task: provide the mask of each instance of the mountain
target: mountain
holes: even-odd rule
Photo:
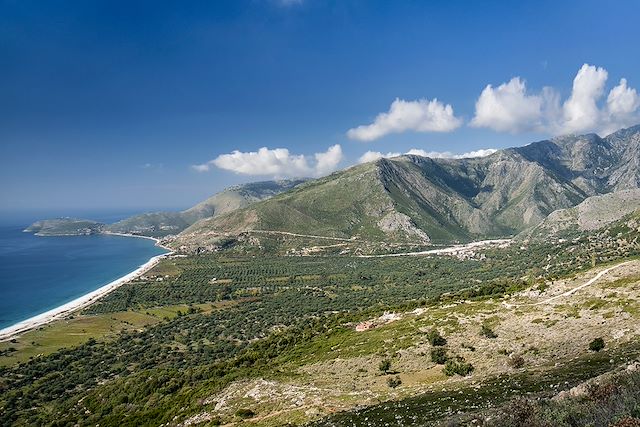
[[[62,218],[42,220],[35,222],[28,227],[23,231],[33,233],[39,236],[51,236],[74,235],[85,235],[98,234],[102,232],[104,225],[98,222],[89,220],[72,218]]]
[[[153,212],[136,215],[108,225],[89,220],[82,220],[66,218],[39,221],[28,227],[25,231],[35,232],[40,235],[91,234],[106,232],[113,233],[134,234],[160,238],[169,235],[178,233],[197,221],[204,218],[225,214],[293,188],[305,180],[283,180],[258,182],[234,186],[226,189],[187,210],[179,212]]]
[[[539,223],[555,210],[571,208],[591,196],[640,187],[640,125],[614,133],[604,138],[594,134],[566,136],[532,143],[526,146],[502,150],[483,158],[459,159],[437,159],[408,155],[355,166],[320,179],[308,182],[280,195],[235,211],[198,221],[182,232],[172,244],[187,251],[197,249],[215,249],[221,244],[238,243],[261,246],[276,235],[279,241],[315,236],[373,243],[423,245],[429,243],[447,243],[516,234]]]
[[[521,239],[548,239],[552,237],[566,236],[570,233],[598,230],[635,212],[640,212],[640,189],[624,190],[603,195],[589,197],[573,208],[561,209],[553,212],[538,225],[521,233],[517,238]]]

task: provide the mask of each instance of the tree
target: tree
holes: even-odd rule
[[[427,339],[432,346],[442,346],[446,345],[447,342],[445,338],[441,336],[441,335],[438,330],[434,328],[430,330],[427,334]]]
[[[391,361],[388,359],[383,359],[379,364],[379,369],[382,373],[387,374],[391,368]]]
[[[435,363],[440,365],[445,364],[448,358],[446,353],[446,349],[442,347],[431,348],[431,360]]]
[[[451,376],[456,375],[465,376],[469,375],[475,368],[469,363],[464,362],[464,358],[459,356],[456,358],[447,360],[443,369],[444,375]]]

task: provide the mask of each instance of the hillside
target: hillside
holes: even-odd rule
[[[57,218],[37,221],[29,226],[23,231],[33,233],[39,236],[52,236],[75,235],[84,235],[97,234],[103,232],[103,224],[90,220],[71,218]]]
[[[589,197],[627,189],[640,188],[640,125],[616,132],[604,138],[594,135],[568,136],[532,143],[527,146],[502,150],[483,158],[461,159],[434,159],[410,155],[359,165],[304,184],[291,191],[229,214],[224,214],[195,223],[180,234],[173,245],[184,250],[204,250],[237,244],[244,247],[288,247],[310,242],[289,242],[304,236],[320,236],[384,245],[403,244],[420,245],[461,241],[512,235],[537,225],[553,211],[573,207]]]
[[[598,196],[589,197],[573,208],[561,209],[553,212],[539,224],[531,229],[525,231],[517,237],[522,240],[531,239],[543,240],[555,237],[566,237],[571,233],[597,230],[623,218],[628,215],[640,211],[640,189],[625,190]]]
[[[168,235],[177,234],[192,224],[201,219],[225,214],[293,188],[305,181],[300,179],[257,182],[230,187],[214,195],[202,202],[186,210],[179,212],[157,212],[145,213],[127,218],[112,224],[102,224],[94,221],[65,218],[38,221],[30,226],[25,231],[35,232],[40,235],[47,235],[86,234],[104,232],[113,233],[134,234],[160,238]]]
[[[248,256],[230,252],[168,257],[143,276],[125,284],[86,309],[0,344],[0,403],[3,425],[165,425],[169,426],[250,425],[269,427],[284,425],[350,426],[419,425],[516,425],[609,426],[622,416],[637,415],[637,387],[627,386],[624,377],[600,399],[592,398],[599,389],[580,384],[607,372],[624,373],[640,355],[638,321],[640,314],[640,213],[633,213],[600,229],[583,232],[568,241],[543,241],[477,248],[470,258],[442,255],[378,257],[342,256]],[[504,416],[543,418],[547,423],[501,423]],[[541,404],[558,393],[578,401],[552,400],[553,408]],[[462,419],[462,424],[448,423],[451,416]],[[525,414],[516,410],[538,404]],[[636,398],[622,401],[628,391]]]

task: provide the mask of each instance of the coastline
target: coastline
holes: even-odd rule
[[[139,235],[135,234],[121,233],[105,231],[99,234],[105,235],[124,237],[130,237],[147,239],[149,240],[153,240],[157,246],[167,250],[171,252],[173,252],[174,251],[170,248],[161,244],[161,240],[157,238],[149,236]]]
[[[7,341],[31,330],[63,318],[79,310],[87,307],[119,287],[128,282],[145,273],[158,264],[160,260],[174,253],[171,249],[161,245],[159,240],[151,237],[122,234],[112,234],[124,237],[139,237],[154,240],[159,247],[168,250],[168,252],[153,257],[133,271],[99,288],[60,306],[7,327],[0,330],[0,342]]]

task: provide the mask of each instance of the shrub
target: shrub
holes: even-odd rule
[[[440,365],[445,364],[448,358],[446,353],[446,349],[442,347],[432,348],[430,354],[432,362],[433,362]]]
[[[589,343],[589,350],[597,352],[603,349],[604,349],[605,345],[604,339],[600,337],[595,339]]]
[[[511,367],[516,369],[524,366],[525,362],[524,358],[520,355],[514,354],[512,354],[508,361],[508,365]]]
[[[395,376],[397,377],[389,377],[387,380],[387,385],[391,388],[395,388],[401,385],[403,383],[402,382],[399,376]]]
[[[241,408],[237,410],[235,414],[239,417],[244,419],[251,418],[255,416],[255,412],[250,409],[246,408]]]
[[[464,358],[460,357],[455,358],[457,359],[451,359],[447,360],[443,369],[444,374],[448,376],[458,375],[465,376],[469,375],[475,368],[469,363],[464,362]]]
[[[432,346],[442,346],[446,345],[447,341],[444,337],[442,337],[438,330],[434,328],[430,330],[427,334],[427,339]]]
[[[469,350],[469,351],[473,352],[477,349],[472,345],[467,343],[463,343],[465,344],[462,344],[462,348]]]
[[[481,327],[480,335],[491,339],[497,338],[497,335],[488,325],[484,324]]]
[[[391,368],[391,361],[388,359],[385,359],[381,360],[378,367],[380,371],[386,374]]]

